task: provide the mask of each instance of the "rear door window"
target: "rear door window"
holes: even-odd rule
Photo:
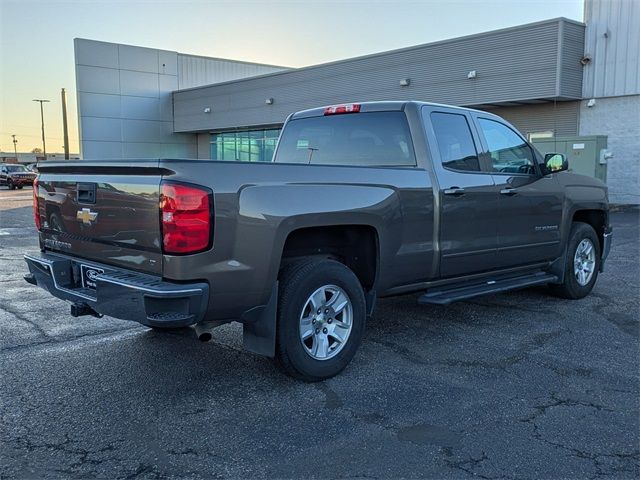
[[[437,142],[442,164],[445,168],[453,170],[475,172],[481,171],[478,155],[470,128],[467,119],[464,115],[458,114],[439,112],[431,112],[431,119]]]
[[[333,115],[290,120],[282,133],[274,162],[283,163],[294,163],[363,166],[415,166],[416,162],[407,121],[404,112],[371,112]]]

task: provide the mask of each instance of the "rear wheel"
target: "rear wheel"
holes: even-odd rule
[[[276,359],[285,372],[293,377],[307,381],[320,381],[331,377],[341,372],[352,359],[361,341],[365,326],[366,310],[363,290],[357,277],[351,270],[341,263],[331,260],[312,260],[306,259],[293,264],[281,271],[278,306]]]
[[[17,186],[18,189],[23,189],[23,185],[19,185],[21,186]]]
[[[8,188],[10,190],[14,190],[15,188],[15,186],[12,180],[8,180],[8,184],[7,182]]]
[[[564,283],[557,285],[552,285],[551,289],[554,294],[563,298],[572,299],[579,299],[588,296],[596,282],[600,266],[600,244],[596,233],[591,225],[581,222],[574,222],[571,229],[567,252],[567,256],[564,275]]]

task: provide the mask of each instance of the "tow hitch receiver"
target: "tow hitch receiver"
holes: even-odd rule
[[[76,302],[71,305],[70,312],[73,317],[77,317],[89,315],[93,316],[97,318],[101,318],[104,316],[96,311],[85,303]]]

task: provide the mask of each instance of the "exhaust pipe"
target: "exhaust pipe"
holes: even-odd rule
[[[197,338],[202,342],[207,342],[211,341],[213,337],[212,332],[213,329],[227,322],[221,321],[204,321],[195,325],[194,327]]]

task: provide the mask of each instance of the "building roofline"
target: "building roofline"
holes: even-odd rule
[[[451,43],[503,33],[520,30],[540,25],[564,22],[581,26],[585,26],[584,23],[564,17],[555,17],[555,18],[493,30],[457,37],[450,38],[416,45],[369,54],[317,64],[275,72],[216,83],[176,90],[173,93],[183,92],[228,84],[237,83],[301,71],[308,71],[313,69],[355,61],[407,52],[420,49],[425,47]]]
[[[215,57],[177,52],[178,56],[182,56],[200,58],[210,60],[224,61],[228,62],[244,64],[248,65],[270,67],[275,68],[279,68],[285,70],[291,70],[295,68],[291,67],[278,65],[255,62],[218,57]]]
[[[169,50],[160,48],[129,44],[112,42],[80,37],[74,37],[74,42],[79,40],[82,41],[87,41],[106,44],[117,45],[121,45],[130,47],[169,52],[175,53],[180,56],[183,56],[199,58],[210,60],[224,61],[248,65],[270,67],[284,69],[291,69],[292,67],[277,65],[241,60],[237,60],[228,58],[216,57],[179,52],[174,50]]]

